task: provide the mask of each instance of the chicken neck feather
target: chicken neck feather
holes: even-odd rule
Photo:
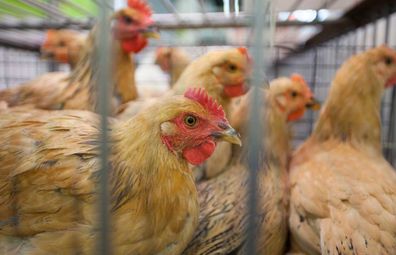
[[[88,100],[84,103],[88,104],[86,109],[94,111],[98,108],[97,99],[96,73],[98,70],[95,59],[98,49],[96,43],[96,34],[98,29],[94,28],[88,37],[80,60],[77,66],[73,71],[68,79],[69,84],[65,94],[61,96],[65,98],[66,108],[74,108],[73,105],[81,105],[81,96],[87,93]],[[113,71],[113,75],[111,80],[113,87],[112,93],[113,97],[116,101],[126,102],[137,98],[137,94],[136,87],[131,85],[134,84],[134,76],[133,71],[134,65],[128,53],[125,53],[122,49],[118,41],[112,37],[110,37],[111,53],[110,63],[116,63],[112,65]],[[125,95],[123,99],[121,94]]]
[[[360,59],[366,56],[358,55],[345,63],[337,73],[331,87],[328,99],[320,116],[312,136],[320,141],[331,139],[336,139],[344,141],[349,141],[354,143],[370,145],[380,149],[381,128],[379,112],[380,105],[383,89],[381,85],[381,81],[376,77],[373,71],[367,66],[366,61]],[[370,82],[369,86],[362,84]]]

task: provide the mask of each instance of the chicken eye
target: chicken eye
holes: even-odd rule
[[[390,57],[385,57],[384,61],[386,65],[391,65],[393,63],[393,59]]]
[[[298,92],[294,91],[291,92],[291,97],[293,97],[294,98],[298,96]]]
[[[231,72],[235,72],[237,70],[237,66],[233,64],[231,64],[229,65],[229,69]]]
[[[184,123],[189,127],[194,127],[197,123],[197,119],[196,117],[191,115],[187,115],[184,119]]]
[[[125,23],[128,24],[132,24],[134,22],[133,19],[127,16],[123,16],[125,17],[123,18]]]

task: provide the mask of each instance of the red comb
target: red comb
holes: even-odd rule
[[[248,56],[248,52],[247,48],[243,47],[238,47],[240,48],[237,48],[240,52],[241,53],[247,56]]]
[[[305,83],[306,85],[306,82],[303,76],[299,74],[295,73],[294,72],[291,76],[291,80],[295,81],[296,82]]]
[[[151,16],[152,15],[152,11],[150,7],[145,1],[141,0],[128,0],[128,6],[131,8],[135,9],[139,11],[145,15],[147,16]]]
[[[45,37],[45,38],[43,42],[42,47],[49,47],[51,45],[53,38],[55,35],[56,31],[52,29],[50,29],[46,32]]]
[[[294,72],[291,76],[291,80],[300,83],[304,88],[304,93],[307,98],[308,96],[308,98],[313,96],[312,92],[307,83],[302,75],[295,73]]]
[[[240,47],[236,49],[242,54],[247,57],[248,61],[251,62],[251,58],[248,51],[246,47]]]
[[[189,88],[184,94],[185,97],[198,102],[199,103],[205,108],[210,111],[213,115],[223,118],[225,118],[225,114],[223,109],[221,105],[218,104],[213,98],[209,96],[205,90],[206,89],[200,88]]]

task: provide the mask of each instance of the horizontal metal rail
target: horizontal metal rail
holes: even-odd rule
[[[155,22],[155,26],[160,29],[166,30],[187,29],[219,28],[227,28],[250,27],[250,16],[242,12],[238,16],[228,17],[223,13],[215,12],[217,13],[180,13],[176,16],[180,18],[175,18],[175,14],[172,13],[168,14],[154,14],[153,18]],[[35,21],[30,20],[28,21],[21,20],[17,21],[8,21],[6,20],[0,21],[0,29],[52,29],[68,28],[83,29],[89,29],[93,26],[94,22],[93,20],[80,21],[71,19],[63,21],[51,21],[38,19]],[[332,20],[308,22],[294,21],[277,21],[276,26],[281,27],[294,26],[298,27],[305,26],[318,26],[337,25],[344,22],[342,19],[340,20]],[[180,22],[181,19],[184,22]]]

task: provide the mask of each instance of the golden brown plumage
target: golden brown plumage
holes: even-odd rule
[[[261,156],[260,169],[258,176],[259,189],[258,194],[258,221],[260,233],[257,237],[258,249],[259,254],[265,254],[278,255],[283,254],[287,235],[287,211],[288,207],[287,176],[287,169],[289,150],[290,133],[287,121],[295,112],[304,113],[305,107],[312,103],[312,95],[306,85],[287,78],[280,78],[271,82],[271,87],[265,91],[266,104],[263,106],[262,119],[265,137],[261,139],[264,150]],[[247,152],[245,146],[240,149],[233,150],[233,157],[225,172],[214,178],[197,185],[200,207],[199,224],[194,237],[183,254],[228,254],[232,252],[241,251],[246,240],[245,230],[247,222],[248,176],[248,169],[246,165]],[[232,113],[238,115],[239,125],[242,137],[247,138],[247,123],[250,93],[242,97],[238,109]],[[296,93],[295,98],[290,95]]]
[[[170,78],[170,87],[172,88],[177,81],[184,70],[190,64],[191,60],[185,51],[180,48],[161,47],[157,49],[156,54],[155,63],[160,66],[163,71],[169,74]]]
[[[231,49],[214,51],[210,52],[191,62],[191,64],[186,68],[173,88],[174,94],[182,94],[187,88],[196,87],[202,87],[223,106],[223,107],[228,115],[231,98],[240,96],[246,93],[247,89],[245,83],[250,70],[250,61],[246,48],[233,48]]]
[[[345,62],[337,72],[331,86],[329,96],[317,122],[314,132],[306,142],[294,153],[290,169],[291,192],[290,226],[295,250],[300,250],[308,254],[396,254],[396,172],[384,159],[381,152],[380,107],[381,96],[385,87],[396,83],[396,50],[381,46],[354,56]]]
[[[95,40],[96,29],[94,28],[88,37],[79,63],[70,75],[58,75],[55,80],[43,80],[43,78],[13,88],[0,91],[0,100],[6,101],[11,107],[16,105],[31,104],[38,108],[54,110],[61,109],[76,109],[93,111],[97,108],[96,96],[96,88],[95,73],[97,69],[93,58],[96,53],[97,46]],[[109,37],[111,41],[112,53],[114,63],[113,67],[112,88],[113,95],[112,98],[113,108],[130,100],[137,98],[137,91],[134,82],[134,65],[130,58],[129,53],[140,51],[147,43],[146,36],[152,36],[152,33],[148,33],[144,30],[153,22],[150,17],[151,13],[143,15],[141,11],[135,6],[131,4],[131,7],[124,8],[113,15],[115,22],[113,29],[113,35]],[[44,82],[51,85],[42,84]]]
[[[13,110],[0,116],[0,250],[3,255],[15,250],[17,254],[31,255],[64,254],[92,254],[97,236],[97,201],[98,171],[100,167],[99,148],[99,117],[92,112],[70,110],[46,112],[42,110],[23,111]],[[182,96],[177,96],[165,99],[130,120],[122,122],[112,121],[110,127],[110,155],[109,182],[111,193],[111,237],[114,254],[167,254],[172,255],[180,253],[191,238],[197,223],[198,209],[195,184],[186,162],[198,163],[207,158],[214,149],[216,139],[224,139],[234,142],[238,141],[235,131],[229,126],[222,109],[202,92],[191,91]]]
[[[62,29],[56,30],[52,29],[47,31],[46,37],[41,47],[41,54],[46,58],[52,59],[58,62],[63,63],[67,63],[70,65],[71,69],[75,68],[81,56],[82,51],[85,43],[85,36],[79,32],[71,30],[66,29]]]

